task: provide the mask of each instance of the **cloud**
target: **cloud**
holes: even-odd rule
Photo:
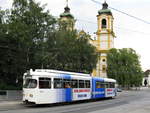
[[[14,1],[10,0],[0,0],[0,7],[2,7],[2,9],[6,9],[11,8],[12,2]]]

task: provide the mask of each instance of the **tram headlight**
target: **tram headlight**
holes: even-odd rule
[[[33,97],[33,94],[29,94],[29,97]]]

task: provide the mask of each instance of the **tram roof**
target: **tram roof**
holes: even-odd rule
[[[33,72],[38,73],[52,73],[65,74],[71,75],[82,76],[90,77],[90,74],[78,73],[74,72],[62,71],[49,69],[36,69],[34,72],[31,68],[29,72],[31,73],[35,73]]]
[[[114,79],[108,78],[104,78],[104,81],[107,82],[116,82],[116,80]]]

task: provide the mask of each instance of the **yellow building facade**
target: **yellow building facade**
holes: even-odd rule
[[[114,48],[114,40],[115,36],[113,30],[113,21],[114,19],[110,9],[108,9],[108,4],[105,2],[104,4],[103,2],[102,9],[98,11],[97,19],[98,27],[97,31],[96,33],[97,37],[96,39],[91,41],[91,42],[96,48],[98,55],[98,61],[96,67],[97,68],[93,70],[92,76],[103,77],[103,78],[107,78],[107,51],[108,53],[109,49]]]

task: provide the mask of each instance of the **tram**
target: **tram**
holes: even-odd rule
[[[91,77],[90,74],[77,73],[71,72],[62,71],[45,69],[36,69],[34,72],[31,68],[31,70],[25,73],[24,72],[23,81],[23,102],[27,103],[42,104],[48,104],[66,102],[70,102],[74,101],[92,99],[103,98],[112,97],[116,96],[116,90],[115,86],[116,80],[112,79],[105,78]]]

